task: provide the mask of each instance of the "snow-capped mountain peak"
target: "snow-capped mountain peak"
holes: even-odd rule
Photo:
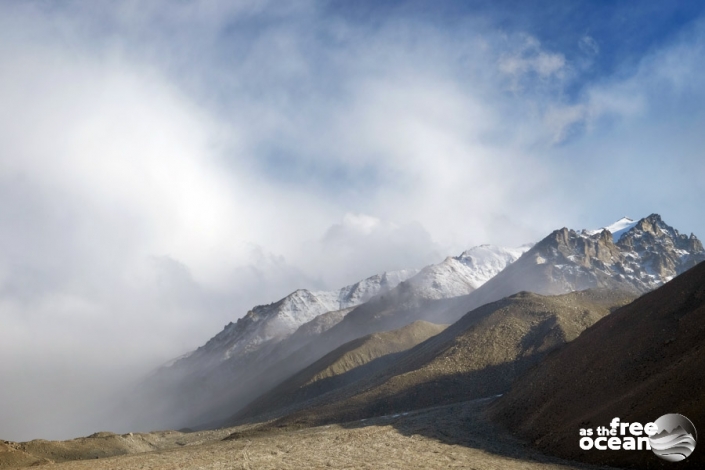
[[[537,244],[537,250],[533,250],[536,264],[550,264],[555,284],[564,286],[563,291],[577,290],[592,287],[614,287],[620,285],[643,292],[653,289],[705,259],[705,252],[701,243],[694,235],[688,237],[665,223],[657,213],[634,222],[626,217],[602,230],[585,230],[578,232],[564,228],[556,231]],[[606,230],[611,231],[612,237],[608,236]]]
[[[472,248],[455,257],[448,257],[440,263],[426,267],[407,282],[420,297],[431,299],[450,298],[468,294],[482,285],[520,257],[525,252],[532,246],[526,245],[516,248],[508,248],[491,245],[481,245]]]
[[[457,259],[474,270],[474,287],[477,288],[493,277],[531,248],[534,244],[528,244],[513,248],[508,248],[485,244],[467,250],[460,255]]]

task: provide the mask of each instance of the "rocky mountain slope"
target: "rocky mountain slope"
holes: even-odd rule
[[[247,355],[259,349],[267,343],[278,342],[292,334],[299,328],[327,312],[345,312],[379,295],[391,291],[405,280],[419,297],[430,299],[445,299],[467,294],[480,286],[518,258],[529,246],[512,249],[485,245],[468,250],[456,257],[449,257],[439,264],[426,267],[420,271],[412,270],[397,271],[374,276],[336,291],[326,292],[315,292],[301,289],[272,304],[255,307],[235,323],[231,323],[202,347],[169,366],[176,368],[203,367],[235,357]],[[331,318],[342,319],[342,315],[333,315],[325,322],[315,322],[307,327],[321,333],[335,324]]]
[[[506,391],[514,379],[554,349],[575,338],[585,329],[617,307],[634,299],[630,294],[616,291],[595,290],[550,297],[525,292],[481,307],[469,313],[444,331],[405,352],[394,355],[385,368],[361,374],[359,379],[333,392],[327,390],[314,398],[310,393],[307,397],[308,401],[298,406],[287,401],[293,387],[283,387],[273,390],[266,398],[267,407],[261,406],[262,402],[253,404],[247,411],[234,419],[252,416],[256,411],[270,413],[278,407],[283,418],[277,424],[315,425],[330,422],[348,421],[494,395]],[[355,340],[340,349],[354,348]]]
[[[399,328],[413,321],[422,320],[438,323],[452,323],[471,310],[522,291],[553,295],[593,288],[603,288],[631,292],[638,295],[662,284],[705,257],[702,245],[696,237],[683,235],[662,221],[659,215],[655,214],[633,223],[623,219],[610,227],[623,232],[615,245],[613,234],[606,229],[599,231],[576,231],[565,228],[557,230],[526,251],[521,257],[467,295],[445,298],[429,295],[432,289],[417,287],[414,280],[422,278],[427,280],[425,286],[433,285],[433,276],[426,274],[437,272],[440,266],[453,265],[447,261],[439,265],[424,269],[415,277],[355,308],[340,322],[307,346],[307,358],[319,358],[339,345],[372,332]]]
[[[394,288],[401,282],[416,274],[416,270],[403,270],[376,275],[336,291],[310,291],[302,288],[274,303],[255,307],[244,316],[233,323],[226,325],[224,329],[196,351],[175,363],[169,367],[191,367],[194,362],[200,367],[224,361],[234,357],[247,355],[269,342],[275,342],[292,334],[300,327],[326,312],[343,311],[361,304],[378,294]]]
[[[663,463],[650,451],[583,451],[578,446],[579,428],[607,426],[615,416],[626,422],[650,423],[666,413],[679,413],[689,418],[697,428],[705,426],[705,318],[705,263],[701,263],[658,289],[649,293],[598,322],[565,348],[550,356],[514,384],[510,392],[497,403],[493,412],[494,417],[510,429],[549,452],[569,458],[617,466],[634,466],[640,468],[665,468],[670,463]],[[703,468],[705,464],[705,450],[696,447],[695,452],[686,460],[677,464],[681,468]]]
[[[466,294],[474,290],[518,258],[529,246],[512,249],[487,245],[482,245],[468,250],[456,257],[449,257],[439,264],[426,267],[420,271],[412,270],[396,271],[374,276],[336,291],[318,292],[301,289],[274,303],[255,307],[237,322],[228,324],[222,331],[197,350],[169,364],[168,368],[202,368],[212,366],[235,357],[246,356],[270,343],[276,343],[289,336],[299,328],[327,312],[349,312],[351,308],[362,304],[374,297],[392,290],[405,280],[419,296],[428,299],[439,299],[450,298]],[[341,319],[344,315],[329,315],[326,322],[313,322],[319,326],[310,325],[306,328],[316,330],[319,334],[333,326],[332,318]]]
[[[384,293],[374,297],[367,302],[357,307],[338,324],[322,334],[299,352],[300,364],[306,365],[342,344],[362,336],[376,332],[397,329],[417,320],[423,320],[441,324],[452,323],[469,310],[463,308],[453,309],[458,304],[462,305],[465,297],[501,272],[518,259],[531,248],[531,244],[512,249],[487,245],[479,246],[466,251],[459,256],[446,258],[442,263],[425,267],[415,276]]]
[[[343,345],[294,375],[249,405],[237,415],[242,418],[255,417],[270,413],[280,408],[298,404],[358,381],[391,365],[401,351],[405,351],[435,335],[443,331],[448,325],[438,325],[418,320],[398,330],[376,333],[359,338]]]
[[[382,274],[333,292],[315,292],[300,290],[275,303],[256,307],[235,323],[230,324],[203,346],[157,371],[142,388],[134,424],[139,429],[158,420],[159,415],[167,417],[161,426],[176,427],[215,420],[226,410],[234,411],[289,376],[351,339],[386,329],[377,328],[359,333],[350,331],[353,336],[333,344],[317,341],[323,334],[343,320],[354,307],[373,299],[387,298],[401,284],[414,293],[414,298],[425,301],[452,298],[472,291],[519,257],[529,246],[513,249],[485,245],[471,249],[456,257],[450,257],[437,265],[429,266],[417,273],[413,270]],[[153,401],[159,402],[154,407],[149,403]],[[397,326],[410,323],[413,319]]]
[[[657,287],[705,259],[705,251],[701,242],[692,234],[688,236],[679,232],[664,222],[658,214],[653,214],[632,224],[624,220],[612,225],[622,232],[616,242],[613,234],[606,229],[599,231],[576,231],[565,228],[555,231],[535,245],[518,260],[470,294],[453,309],[456,314],[522,291],[551,295],[592,288],[605,288],[627,290],[637,293],[644,293]]]
[[[591,288],[603,288],[630,292],[636,295],[657,287],[705,258],[705,252],[697,237],[682,235],[655,214],[636,222],[625,218],[601,231],[576,231],[565,228],[555,231],[534,246],[506,249],[485,245],[421,270],[418,274],[403,280],[409,273],[374,278],[331,293],[318,293],[301,290],[276,303],[255,308],[234,324],[230,324],[203,347],[158,373],[150,382],[164,407],[172,400],[177,410],[188,410],[189,414],[177,422],[164,423],[174,426],[210,421],[231,413],[284,380],[347,342],[372,333],[400,328],[414,321],[423,320],[435,323],[453,323],[471,310],[522,291],[553,295]],[[179,415],[164,408],[157,413],[174,417]],[[170,394],[177,396],[174,400],[167,399]]]
[[[161,367],[146,380],[123,407],[129,411],[131,429],[148,430],[157,426],[163,428],[179,428],[200,420],[211,419],[220,403],[238,400],[241,395],[250,399],[260,393],[259,385],[250,383],[248,379],[276,361],[283,358],[338,322],[355,306],[380,293],[390,290],[404,280],[416,274],[417,270],[404,270],[376,275],[335,291],[309,291],[301,288],[275,303],[255,307],[243,317],[228,325],[202,347]]]

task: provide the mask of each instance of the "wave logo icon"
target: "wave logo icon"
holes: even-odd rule
[[[693,451],[695,447],[697,439],[697,432],[692,422],[684,416],[679,414],[667,414],[660,417],[654,422],[658,428],[658,432],[650,437],[650,444],[653,451],[657,456],[666,461],[675,462],[683,460],[689,456]]]

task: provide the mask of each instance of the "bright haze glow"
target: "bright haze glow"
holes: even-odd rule
[[[705,235],[701,205],[705,198],[703,146],[705,25],[700,7],[640,3],[641,13],[577,2],[573,11],[546,1],[510,17],[497,2],[451,2],[437,10],[422,2],[243,1],[125,2],[2,2],[0,12],[0,242],[0,439],[65,438],[111,428],[107,403],[157,365],[198,346],[255,305],[273,301],[298,288],[333,289],[383,271],[421,267],[482,243],[517,245],[536,240],[559,227],[601,227],[625,215],[635,218],[658,212],[679,230]]]

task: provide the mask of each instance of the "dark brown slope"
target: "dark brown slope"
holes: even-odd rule
[[[237,417],[241,419],[265,414],[298,404],[347,385],[379,371],[390,365],[399,352],[407,350],[444,330],[448,325],[438,325],[423,321],[417,321],[400,329],[368,335],[349,342],[333,351],[287,380],[246,407]]]
[[[578,428],[607,425],[616,416],[627,422],[650,422],[667,413],[680,413],[690,418],[701,433],[705,430],[705,263],[701,263],[692,269],[599,322],[566,347],[554,354],[513,385],[512,390],[496,404],[492,413],[496,419],[546,451],[569,458],[614,465],[630,465],[642,468],[661,468],[662,462],[650,451],[582,451],[579,447]],[[679,468],[705,468],[705,447],[701,442],[687,460],[676,464],[664,463],[663,468],[673,465]]]
[[[550,351],[579,335],[583,330],[607,314],[614,308],[633,300],[629,294],[604,291],[586,291],[551,297],[524,292],[476,309],[438,335],[399,355],[393,364],[375,375],[359,381],[307,403],[306,408],[283,419],[279,424],[292,423],[313,425],[329,422],[340,422],[494,395],[506,391],[514,379]]]

